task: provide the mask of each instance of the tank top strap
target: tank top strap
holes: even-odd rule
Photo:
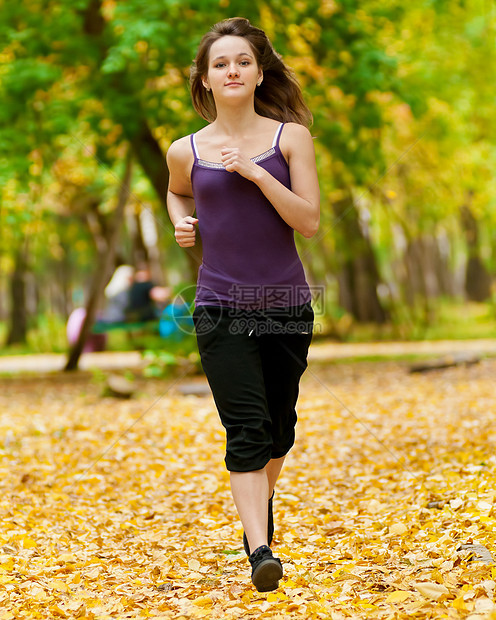
[[[272,148],[277,147],[275,146],[279,147],[279,143],[282,130],[284,124],[282,121],[278,127],[274,136],[273,142],[272,144]]]
[[[198,151],[196,143],[195,134],[190,134],[190,140],[192,149],[194,154],[195,161],[196,163],[199,159]]]

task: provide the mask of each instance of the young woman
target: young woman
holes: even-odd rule
[[[170,173],[168,208],[178,244],[186,248],[194,245],[198,226],[203,245],[203,260],[199,270],[194,317],[200,356],[227,436],[225,462],[230,474],[232,495],[245,531],[243,542],[252,567],[252,581],[259,591],[275,590],[283,573],[280,559],[273,557],[270,547],[273,533],[272,497],[285,457],[294,443],[299,380],[304,370],[314,322],[310,292],[294,242],[294,230],[310,238],[319,226],[319,190],[312,138],[307,128],[312,119],[294,76],[273,48],[265,33],[241,17],[219,22],[203,37],[191,73],[193,107],[209,124],[195,134],[172,143],[167,156]]]

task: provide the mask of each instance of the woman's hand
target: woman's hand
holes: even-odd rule
[[[175,237],[177,242],[180,247],[191,247],[195,245],[196,237],[196,229],[195,227],[198,222],[198,219],[191,216],[187,216],[180,219],[175,226]]]
[[[223,165],[228,172],[237,172],[242,176],[249,180],[256,181],[256,180],[260,174],[261,168],[250,159],[238,148],[223,147],[221,151],[221,157]]]

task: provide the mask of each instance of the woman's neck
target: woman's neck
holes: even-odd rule
[[[217,130],[226,135],[234,137],[245,135],[248,133],[253,133],[254,126],[257,122],[259,118],[253,107],[245,108],[226,106],[217,110],[217,116],[214,122]]]

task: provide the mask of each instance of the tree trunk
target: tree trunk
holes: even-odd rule
[[[147,246],[144,242],[141,218],[141,209],[137,206],[133,211],[132,215],[133,221],[132,248],[133,264],[138,265],[139,263],[148,262],[149,259]]]
[[[134,92],[125,73],[114,77],[115,92],[109,91],[108,95],[119,99],[123,96],[127,97],[131,102],[133,113],[133,120],[131,124],[128,117],[119,117],[119,108],[114,109],[111,105],[107,106],[109,114],[114,115],[114,121],[123,127],[124,134],[131,145],[134,157],[143,170],[155,190],[161,205],[166,209],[169,174],[164,155],[147,122],[145,116],[142,112],[138,93]],[[108,52],[108,42],[105,38],[105,31],[106,23],[102,13],[102,0],[90,0],[83,14],[83,29],[87,36],[92,38],[98,47],[102,63]],[[198,241],[194,247],[185,249],[192,281],[196,279],[196,274],[202,259],[202,249],[201,240],[197,234]],[[170,223],[167,227],[169,234],[174,235]]]
[[[166,164],[164,155],[145,120],[144,119],[141,123],[137,132],[128,136],[132,146],[134,155],[154,188],[162,206],[166,212],[167,206],[167,194],[169,179],[169,172]],[[195,282],[198,268],[202,261],[202,246],[200,237],[197,230],[195,247],[185,248],[190,274],[191,280]],[[173,237],[173,229],[168,221],[166,230]]]
[[[159,246],[159,238],[157,220],[152,210],[142,205],[140,211],[136,219],[138,220],[137,231],[140,238],[140,244],[146,253],[147,259],[151,274],[152,281],[163,286],[167,283],[164,273],[164,268],[165,262],[162,258]]]
[[[63,315],[66,321],[72,309],[71,286],[71,269],[69,259],[69,250],[66,244],[62,240],[62,246],[64,251],[63,256],[62,263],[60,267],[61,281],[61,293],[63,301]]]
[[[15,344],[22,344],[26,342],[27,334],[27,319],[26,296],[26,282],[27,262],[26,251],[23,241],[17,251],[16,254],[15,268],[11,278],[10,287],[11,304],[10,311],[10,326],[6,344],[8,346]]]
[[[333,203],[333,208],[336,218],[336,225],[343,236],[340,251],[342,258],[342,269],[338,277],[340,293],[340,303],[358,322],[372,322],[380,324],[384,323],[388,318],[378,296],[377,290],[380,280],[376,260],[369,237],[365,235],[360,224],[358,211],[354,203],[351,192],[347,192],[344,198]]]
[[[405,285],[408,301],[412,303],[419,294],[424,297],[435,298],[441,295],[452,295],[454,290],[453,277],[446,258],[442,256],[437,237],[425,236],[409,240],[405,253],[406,271],[407,275]]]
[[[487,301],[491,296],[491,277],[479,256],[469,256],[466,269],[466,281],[465,288],[467,296],[471,301],[482,302]]]
[[[125,206],[129,195],[132,172],[132,159],[131,150],[129,149],[126,157],[125,170],[122,183],[119,190],[116,208],[109,226],[107,245],[106,251],[99,256],[97,269],[92,284],[86,308],[86,315],[78,338],[69,353],[68,360],[64,370],[68,371],[77,369],[78,363],[95,318],[97,309],[107,283],[114,263],[115,251],[120,231]]]
[[[487,301],[491,296],[491,277],[480,256],[480,249],[479,228],[478,223],[472,212],[468,203],[471,197],[470,193],[467,200],[467,204],[462,205],[460,209],[462,225],[464,230],[468,249],[468,257],[465,276],[465,291],[469,300],[479,302]]]
[[[427,246],[424,242],[423,238],[409,239],[405,254],[406,275],[405,288],[405,296],[408,304],[412,307],[415,313],[417,308],[420,308],[421,316],[417,319],[425,326],[430,325],[434,319],[434,308],[431,302],[431,298],[437,293],[437,288],[434,290],[436,283],[433,279],[427,251]]]

